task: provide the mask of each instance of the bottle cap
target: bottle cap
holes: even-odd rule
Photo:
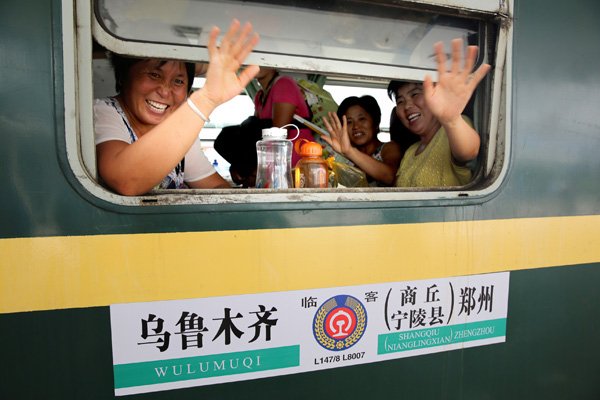
[[[322,154],[322,150],[323,150],[321,145],[315,142],[307,142],[301,146],[300,153],[300,155],[305,156],[313,156],[320,157]]]
[[[286,129],[273,127],[275,128],[270,128],[262,129],[262,138],[267,140],[272,139],[287,139],[287,135],[288,133]]]
[[[322,149],[323,149],[321,145],[315,142],[311,142],[306,139],[302,138],[297,140],[294,147],[296,152],[303,157],[320,157],[322,154]]]

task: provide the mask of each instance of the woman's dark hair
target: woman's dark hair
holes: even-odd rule
[[[397,115],[396,111],[396,107],[394,107],[391,112],[390,117],[390,139],[395,142],[398,143],[403,153],[413,144],[419,141],[420,137],[414,133],[409,130],[401,121]]]
[[[397,80],[391,80],[389,84],[387,89],[388,95],[391,100],[395,102],[398,91],[399,90],[404,86],[414,82]]]
[[[381,120],[381,111],[379,106],[375,98],[369,95],[365,95],[359,98],[355,96],[349,97],[343,100],[339,106],[337,111],[337,115],[340,120],[342,120],[342,118],[350,107],[357,105],[361,107],[372,117],[375,130],[379,133],[379,128]]]
[[[123,87],[123,83],[129,78],[129,72],[133,65],[137,63],[149,59],[142,59],[122,56],[111,52],[110,57],[111,62],[115,75],[116,82],[115,87],[117,93],[121,93]],[[189,94],[191,90],[194,79],[195,71],[195,65],[192,63],[185,63],[188,80],[188,85],[187,89]],[[167,60],[163,60],[158,66],[162,66],[167,63]]]
[[[396,102],[396,97],[400,89],[404,86],[413,83],[416,85],[422,85],[422,82],[417,82],[396,80],[392,80],[389,84],[387,90],[389,98],[394,102]],[[469,116],[467,117],[473,118],[474,110],[474,96],[471,97],[464,110],[463,109],[463,114]]]

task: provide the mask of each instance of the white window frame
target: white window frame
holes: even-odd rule
[[[131,206],[148,205],[282,203],[297,202],[300,194],[302,202],[387,202],[455,199],[459,197],[484,198],[496,191],[504,181],[509,163],[511,138],[507,131],[510,126],[512,32],[511,13],[513,9],[513,0],[448,0],[404,1],[407,6],[420,7],[424,5],[458,10],[469,13],[500,16],[503,21],[500,27],[496,49],[496,63],[492,80],[492,95],[489,122],[488,156],[484,173],[484,179],[491,176],[493,180],[489,185],[481,189],[449,190],[425,190],[410,188],[313,189],[230,189],[167,191],[139,196],[123,196],[110,192],[98,184],[95,153],[93,117],[92,34],[103,43],[110,43],[110,48],[119,53],[150,57],[203,60],[208,60],[207,49],[188,47],[184,50],[153,43],[128,43],[117,39],[106,33],[99,25],[93,15],[91,1],[81,0],[62,0],[65,126],[66,144],[68,161],[75,175],[84,188],[95,197],[118,205]],[[369,69],[370,76],[415,80],[421,80],[431,71],[376,65]],[[251,54],[247,63],[257,63],[283,69],[297,69],[298,63],[319,65],[320,61],[297,57],[271,55],[266,62],[261,55]],[[328,60],[326,69],[359,75],[364,75],[364,63],[357,63]]]

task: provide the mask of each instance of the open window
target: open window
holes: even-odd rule
[[[71,27],[65,22],[64,32],[74,29],[76,38],[71,44],[65,37],[65,105],[74,109],[74,121],[67,118],[67,143],[72,145],[69,160],[79,179],[92,194],[119,204],[145,204],[151,196],[153,204],[240,203],[298,201],[298,193],[307,201],[383,201],[436,199],[484,196],[497,188],[505,170],[508,138],[499,122],[504,121],[507,99],[502,86],[510,29],[508,8],[497,1],[439,1],[415,1],[352,0],[329,2],[310,0],[301,2],[286,0],[175,0],[168,2],[153,0],[95,0],[92,4],[84,0],[63,3],[63,18],[72,12],[76,25]],[[442,40],[448,50],[453,38],[462,38],[465,44],[478,45],[480,49],[477,65],[487,61],[493,69],[479,86],[465,112],[472,118],[482,140],[472,183],[460,188],[410,189],[411,188],[248,190],[203,190],[165,191],[135,198],[126,198],[110,193],[97,184],[92,121],[92,99],[113,94],[114,83],[104,49],[132,56],[206,62],[208,35],[212,26],[227,27],[233,18],[252,22],[262,39],[246,62],[278,69],[296,78],[316,74],[326,77],[326,87],[338,102],[349,95],[375,94],[382,111],[382,132],[386,132],[393,103],[387,97],[386,88],[391,79],[422,81],[427,74],[436,75],[432,44]],[[250,96],[242,94],[216,110],[211,123],[202,130],[201,139],[210,159],[227,167],[210,148],[221,127],[238,123],[254,111]],[[68,74],[71,63],[74,74],[72,80],[74,101],[68,100]],[[202,86],[202,79],[197,79],[195,87]]]

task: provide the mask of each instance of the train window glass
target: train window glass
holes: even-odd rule
[[[382,109],[382,141],[388,141],[389,112],[394,105],[387,97],[386,88],[391,79],[421,81],[426,74],[436,74],[432,48],[435,42],[443,41],[448,49],[450,40],[461,37],[466,44],[476,44],[481,48],[477,63],[489,62],[494,68],[476,92],[467,109],[482,137],[482,150],[478,159],[476,179],[464,188],[409,189],[401,188],[345,189],[342,197],[346,200],[357,201],[455,198],[467,194],[472,197],[494,188],[506,159],[508,140],[498,127],[506,119],[498,115],[508,100],[503,85],[504,57],[509,29],[501,29],[507,10],[494,8],[492,0],[464,8],[465,1],[429,0],[417,4],[411,1],[390,2],[377,0],[366,2],[349,0],[336,2],[276,0],[248,1],[178,0],[168,3],[151,0],[99,0],[92,3],[88,13],[94,14],[89,29],[90,41],[103,50],[140,57],[202,61],[208,61],[207,33],[214,24],[226,29],[232,18],[251,21],[262,38],[247,62],[276,68],[294,77],[316,74],[327,76],[326,88],[338,102],[351,95],[373,94]],[[234,190],[153,192],[160,200],[152,204],[169,203],[174,196],[193,194],[184,199],[178,198],[175,203],[224,203],[285,202],[298,200],[295,190],[256,190],[240,194]],[[214,111],[213,122],[200,133],[206,155],[217,164],[225,176],[227,164],[211,146],[222,127],[238,123],[253,112],[251,97],[243,94]],[[105,56],[97,56],[93,54],[93,85],[88,100],[80,78],[79,85],[79,119],[91,120],[91,99],[113,94],[114,83],[109,82],[110,66]],[[339,201],[340,193],[336,190],[305,190],[303,196],[308,201]],[[93,140],[93,132],[82,128],[76,143],[82,147]],[[79,35],[84,35],[86,22],[83,12],[77,12]],[[106,190],[96,185],[92,192],[114,201],[122,196],[103,196]],[[93,160],[87,155],[84,162],[93,177]],[[85,57],[79,57],[77,68],[85,71]],[[80,54],[86,41],[78,40]],[[126,204],[139,204],[139,201],[121,200]],[[196,89],[203,84],[197,79]]]
[[[227,27],[233,15],[242,21],[251,20],[260,32],[261,40],[254,51],[267,53],[275,51],[290,56],[309,56],[324,59],[365,62],[388,65],[401,65],[419,68],[435,68],[431,50],[434,43],[445,38],[459,38],[475,40],[478,28],[477,22],[469,19],[443,16],[370,3],[352,2],[351,6],[346,2],[328,2],[318,1],[292,2],[296,6],[289,7],[290,1],[264,1],[174,0],[167,2],[160,0],[101,0],[96,2],[99,22],[113,35],[126,41],[147,42],[193,46],[205,44],[212,25]]]

